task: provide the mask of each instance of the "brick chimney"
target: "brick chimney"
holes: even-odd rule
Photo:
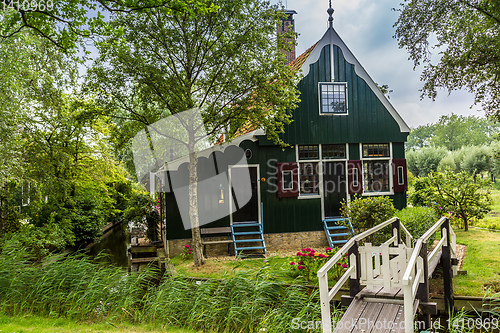
[[[293,17],[293,15],[298,13],[294,10],[284,9],[284,13],[286,14],[286,18],[282,19],[281,23],[278,27],[278,33],[285,33],[291,30],[295,32],[295,25]],[[288,63],[292,62],[296,57],[295,48],[295,44],[291,45],[291,50],[285,51],[284,51],[286,55]]]

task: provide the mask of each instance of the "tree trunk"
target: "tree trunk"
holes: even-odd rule
[[[468,220],[467,215],[462,215],[462,218],[464,222],[464,230],[467,231],[468,231]]]
[[[192,240],[194,263],[196,267],[203,265],[205,261],[203,254],[199,224],[197,193],[197,183],[198,179],[197,170],[197,155],[194,149],[195,145],[194,134],[192,139],[190,134],[189,143],[189,164],[188,168],[189,172],[189,214],[192,231]]]

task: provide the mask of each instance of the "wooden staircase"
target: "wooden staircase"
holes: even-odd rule
[[[330,247],[332,248],[341,246],[347,243],[348,239],[355,235],[350,219],[345,219],[341,217],[334,217],[330,218],[323,219],[323,225],[326,236]],[[345,226],[342,222],[347,221],[349,227]]]
[[[158,261],[161,268],[163,263],[164,264],[166,256],[160,242],[153,242],[155,243],[144,245],[135,245],[131,246],[130,251],[131,259],[130,257],[131,269],[133,271],[140,271],[152,262]]]
[[[235,252],[235,256],[241,255],[243,251],[254,250],[263,250],[263,255],[267,254],[264,238],[262,224],[257,222],[234,222],[231,226],[232,236]]]

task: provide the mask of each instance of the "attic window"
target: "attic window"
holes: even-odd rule
[[[323,114],[335,115],[338,114],[347,114],[347,83],[319,83],[320,97],[320,113]]]

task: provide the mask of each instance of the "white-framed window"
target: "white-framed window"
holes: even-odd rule
[[[298,148],[299,176],[299,183],[300,187],[299,191],[299,195],[320,195],[319,189],[320,171],[319,172],[320,163],[319,165],[320,158],[319,145],[299,145]]]
[[[291,170],[283,170],[282,173],[282,189],[285,190],[292,190],[293,188],[293,171]]]
[[[306,198],[315,198],[319,196],[321,190],[320,188],[323,181],[322,169],[323,162],[339,160],[346,160],[347,156],[347,144],[317,144],[315,145],[298,145],[296,150],[299,169],[299,197]]]
[[[361,147],[363,166],[363,194],[373,194],[380,193],[387,194],[392,192],[391,181],[391,158],[392,148],[390,143],[372,143],[368,144],[362,144]]]
[[[347,92],[347,82],[338,83],[340,82],[328,82],[323,83],[319,83],[319,95],[320,115],[345,115],[348,113]]]

